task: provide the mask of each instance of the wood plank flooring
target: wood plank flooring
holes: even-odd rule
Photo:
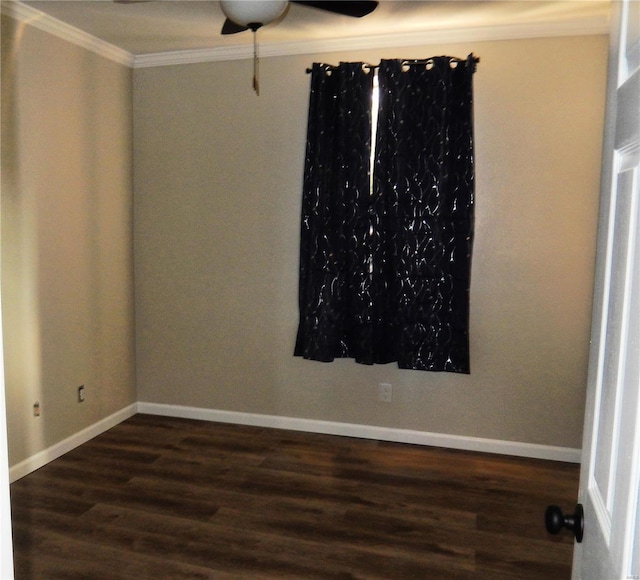
[[[551,537],[544,529],[543,516],[547,504],[555,503],[571,511],[576,503],[579,469],[577,465],[271,429],[141,415],[137,415],[11,485],[16,579],[285,579],[337,579],[406,580],[471,578],[478,579],[570,579],[573,543],[569,533]]]

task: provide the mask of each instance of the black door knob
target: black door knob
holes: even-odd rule
[[[549,533],[556,534],[560,532],[564,527],[570,530],[574,533],[575,538],[578,543],[582,542],[584,530],[584,512],[582,504],[577,503],[575,513],[571,515],[563,515],[562,511],[558,506],[552,505],[548,506],[545,513],[545,522],[546,528]]]

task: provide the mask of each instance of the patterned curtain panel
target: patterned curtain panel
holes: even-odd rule
[[[415,64],[396,60],[382,61],[379,68],[380,102],[376,145],[375,184],[376,213],[380,218],[384,249],[380,266],[387,284],[385,314],[388,318],[388,331],[393,338],[396,359],[400,368],[469,373],[468,319],[471,258],[473,227],[474,181],[472,115],[472,77],[476,63],[471,59],[461,61],[447,57],[437,57]]]
[[[301,316],[294,355],[327,362],[345,356],[366,364],[397,362],[399,368],[469,373],[469,295],[473,221],[474,185],[472,115],[472,78],[476,62],[471,56],[466,60],[438,57],[419,62],[381,61],[378,72],[380,102],[377,114],[375,152],[371,155],[373,68],[361,63],[343,63],[337,67],[315,64],[312,73],[302,210],[299,307]],[[375,172],[371,180],[371,159]]]
[[[337,67],[315,64],[312,73],[302,211],[299,302],[301,316],[295,354],[314,360],[331,361],[338,357],[352,357],[361,362],[371,363],[369,340],[372,300],[369,274],[363,264],[368,262],[369,248],[368,242],[371,204],[369,170],[371,146],[371,108],[374,72],[360,63],[344,63]]]

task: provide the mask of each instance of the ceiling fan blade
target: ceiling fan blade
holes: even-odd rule
[[[224,23],[221,32],[222,35],[226,35],[239,33],[248,30],[248,27],[242,26],[235,23],[227,18]]]
[[[292,0],[293,3],[315,8],[347,16],[356,17],[360,18],[374,11],[378,5],[378,1],[362,1],[358,0],[352,1],[348,0],[340,1],[314,1]]]

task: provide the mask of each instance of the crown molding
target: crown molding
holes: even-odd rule
[[[569,36],[598,35],[609,33],[609,21],[583,20],[579,21],[532,23],[498,26],[436,30],[411,33],[273,43],[261,43],[259,48],[261,57],[286,56],[387,48],[490,41]],[[2,13],[115,61],[133,68],[139,68],[246,59],[253,58],[253,47],[249,44],[234,46],[135,55],[91,35],[16,0],[0,2]]]
[[[379,35],[374,36],[276,43],[261,43],[259,49],[261,57],[287,56],[386,48],[458,43],[552,37],[594,35],[609,34],[609,22],[565,22],[563,23],[543,23],[439,30],[407,34]],[[230,47],[157,53],[134,56],[133,68],[137,68],[247,59],[253,58],[253,45],[243,45]]]
[[[123,65],[134,67],[134,55],[124,50],[42,12],[18,1],[5,1],[0,2],[0,9],[1,13],[76,45],[91,51],[99,55]]]

